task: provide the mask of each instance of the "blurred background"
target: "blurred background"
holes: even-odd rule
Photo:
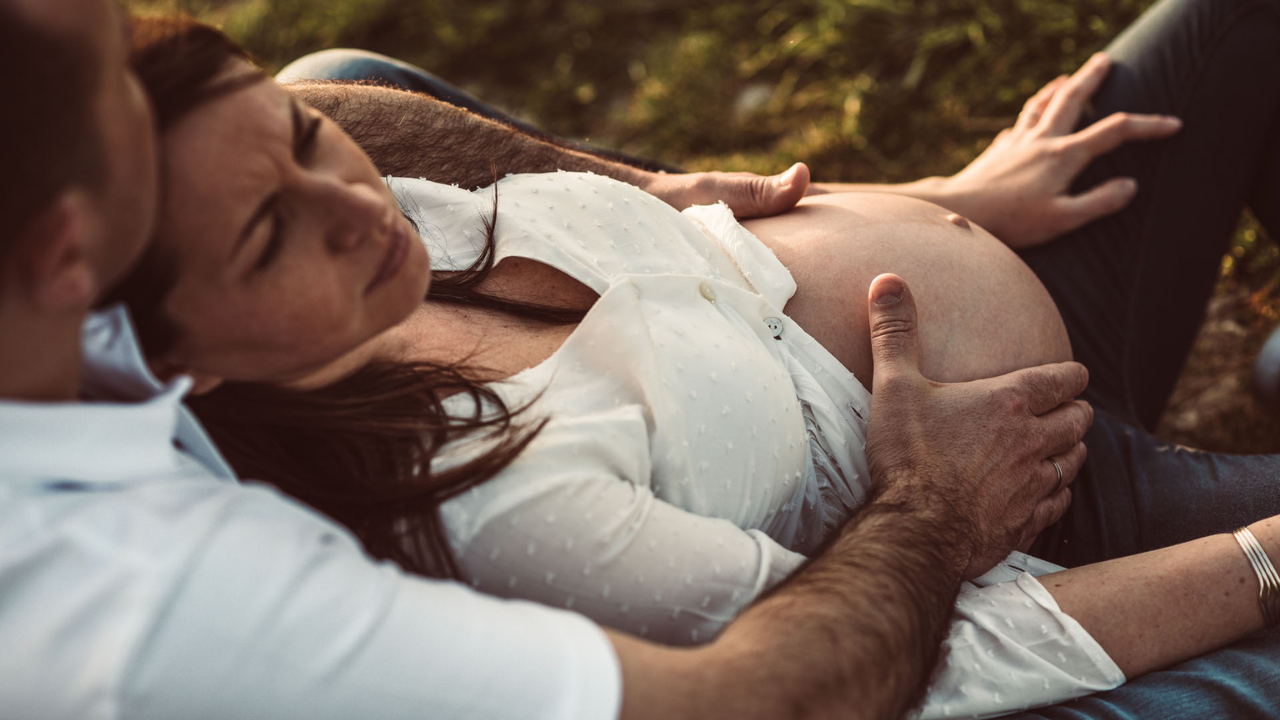
[[[224,28],[272,72],[304,53],[332,47],[359,47],[411,62],[555,134],[694,169],[729,169],[773,173],[803,159],[822,181],[896,182],[956,172],[981,151],[998,130],[1011,124],[1024,99],[1056,75],[1073,71],[1152,4],[1146,0],[125,0],[134,14],[186,13]],[[1255,401],[1249,389],[1250,367],[1258,349],[1280,319],[1280,251],[1247,213],[1241,220],[1197,345],[1157,434],[1191,446],[1234,452],[1280,452],[1280,421]]]

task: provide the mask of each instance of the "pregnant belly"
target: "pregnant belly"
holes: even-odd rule
[[[1001,242],[974,223],[948,221],[948,211],[931,203],[890,194],[844,193],[807,197],[795,210],[780,216],[747,221],[743,224],[770,247],[795,278],[799,289],[783,310],[830,351],[870,389],[872,370],[866,299],[870,281],[880,273],[893,272],[908,282],[917,303],[922,369],[926,377],[945,383],[993,376],[1024,367],[1072,359],[1064,325],[1052,299],[1031,270]]]

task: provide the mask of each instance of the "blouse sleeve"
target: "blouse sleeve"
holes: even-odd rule
[[[482,591],[505,597],[518,597],[577,611],[605,625],[668,644],[688,645],[706,642],[758,595],[790,574],[806,558],[784,548],[759,530],[744,530],[726,520],[695,515],[657,498],[649,486],[650,471],[644,419],[638,407],[627,406],[579,418],[553,418],[514,464],[496,478],[443,505],[442,514],[466,580]]]
[[[1116,687],[1125,682],[1125,675],[1103,649],[1073,618],[1061,611],[1055,600],[1030,572],[1013,573],[1016,579],[982,587],[965,582],[956,603],[956,614],[925,701],[915,717],[919,720],[947,718],[985,718],[1052,704]]]
[[[638,406],[626,406],[578,417],[554,417],[520,457],[497,477],[448,502],[441,511],[466,580],[483,592],[575,610],[602,624],[667,644],[688,645],[707,642],[756,598],[798,568],[806,557],[786,549],[758,530],[744,530],[727,521],[693,514],[657,498],[648,483],[651,473],[644,416]],[[1067,699],[1119,685],[1125,678],[1103,650],[1022,567],[1036,567],[1024,555],[1021,562],[1008,562],[978,581],[989,586],[966,585],[957,602],[956,615],[921,717],[936,718],[997,714]]]

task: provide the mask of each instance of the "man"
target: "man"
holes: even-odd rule
[[[156,167],[149,112],[124,64],[124,15],[106,0],[0,0],[0,52],[17,71],[4,78],[4,224],[0,229],[0,641],[0,705],[6,718],[172,717],[794,717],[829,714],[896,718],[918,698],[933,666],[960,580],[980,572],[1060,515],[1068,498],[1046,460],[1075,446],[1089,421],[1089,407],[1069,400],[1085,387],[1084,369],[1068,363],[972,384],[937,387],[920,377],[915,352],[915,307],[905,283],[889,275],[874,283],[869,304],[877,365],[870,458],[876,477],[875,499],[836,537],[828,551],[732,624],[717,641],[697,650],[672,650],[599,629],[575,614],[486,598],[458,585],[407,577],[393,567],[371,563],[343,529],[265,488],[238,484],[180,402],[189,380],[162,385],[146,372],[125,316],[117,309],[89,316],[94,301],[136,259],[148,234],[155,205]]]

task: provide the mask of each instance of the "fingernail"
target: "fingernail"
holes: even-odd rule
[[[885,279],[873,284],[872,293],[872,301],[878,306],[887,306],[895,304],[901,301],[902,287],[902,283],[894,279]]]
[[[779,176],[779,183],[782,188],[789,188],[794,182],[798,171],[799,163],[796,163],[789,169]]]
[[[1120,181],[1119,185],[1122,192],[1129,194],[1137,191],[1137,183],[1135,179],[1131,178],[1125,178]]]
[[[1183,123],[1181,119],[1175,116],[1165,116],[1165,121],[1170,124],[1176,127],[1181,127]]]

